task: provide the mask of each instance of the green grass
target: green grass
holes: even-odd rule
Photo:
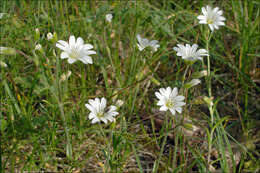
[[[258,172],[260,168],[259,151],[259,122],[260,103],[259,96],[259,41],[260,35],[259,0],[189,1],[173,0],[151,1],[44,1],[4,0],[0,6],[0,13],[7,13],[0,21],[1,38],[0,46],[14,48],[17,53],[10,55],[0,53],[0,61],[5,62],[8,67],[1,67],[0,102],[1,163],[0,168],[1,172],[34,171],[85,172],[214,172]],[[69,36],[82,37],[86,43],[92,44],[97,54],[92,56],[94,63],[86,65],[78,61],[72,65],[60,58],[60,51],[53,42],[47,40],[46,36],[48,32],[56,32],[59,40],[68,40]],[[182,86],[192,79],[195,72],[207,70],[207,57],[204,57],[204,63],[196,62],[188,67],[172,48],[179,43],[186,44],[198,43],[200,49],[208,46],[210,57],[210,76],[201,77],[201,84],[188,89]],[[106,97],[110,106],[120,99],[124,101],[115,122],[106,124],[92,124],[88,117],[89,112],[85,105],[88,99]],[[160,112],[154,92],[167,86],[178,87],[181,95],[185,96],[186,105],[183,109],[183,113],[173,117],[168,113]],[[207,39],[207,26],[198,24],[197,16],[202,13],[200,8],[207,5],[218,6],[224,13],[226,26],[214,31],[210,43]],[[156,52],[146,49],[141,52],[137,49],[137,33],[150,40],[159,40],[160,48]],[[211,108],[204,99],[209,96],[210,85],[214,104]],[[64,81],[60,81],[61,75],[71,70],[71,76]],[[105,22],[105,16],[108,12],[113,14],[112,23]],[[34,50],[36,43],[41,43],[44,52]],[[40,32],[39,38],[35,32],[36,27]]]

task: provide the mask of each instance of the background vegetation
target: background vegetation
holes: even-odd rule
[[[16,49],[15,55],[0,54],[0,60],[6,63],[7,67],[1,66],[0,86],[1,122],[1,170],[5,172],[26,171],[95,172],[221,172],[258,172],[260,167],[259,146],[260,135],[259,130],[260,121],[259,92],[260,69],[259,62],[259,41],[260,35],[259,0],[211,0],[186,1],[181,0],[95,1],[47,1],[3,0],[1,4],[1,13],[7,13],[0,21],[1,35],[0,46],[9,47]],[[197,16],[201,13],[201,8],[206,5],[217,6],[223,10],[226,19],[225,26],[215,31],[209,45],[212,76],[212,89],[215,110],[214,114],[215,120],[211,125],[209,111],[203,97],[208,95],[205,79],[201,78],[201,84],[188,90],[180,90],[181,94],[185,95],[187,104],[182,115],[177,116],[184,118],[181,123],[174,124],[165,132],[164,113],[158,112],[157,100],[154,94],[160,88],[169,86],[181,88],[186,65],[172,48],[178,44],[190,44],[197,43],[201,49],[206,47],[205,31],[207,26],[198,24]],[[59,40],[67,40],[71,34],[83,38],[86,43],[93,44],[97,55],[93,56],[94,65],[86,65],[78,61],[71,65],[59,58],[60,52],[46,37],[47,32],[56,32]],[[106,97],[111,105],[118,99],[125,101],[119,110],[119,115],[116,122],[110,124],[92,125],[88,117],[89,112],[84,105],[90,98]],[[151,40],[159,40],[160,47],[154,54],[148,48],[141,52],[137,49],[137,33]],[[185,80],[190,80],[195,72],[207,69],[201,62],[197,62],[188,69]],[[61,75],[71,70],[71,76],[64,81],[60,81]],[[111,23],[107,23],[104,16],[112,12],[113,18]],[[34,51],[36,43],[41,43],[44,52]],[[37,27],[40,31],[39,39],[34,33]],[[207,149],[212,145],[211,152]]]

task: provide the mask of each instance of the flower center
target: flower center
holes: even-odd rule
[[[104,117],[104,112],[98,112],[97,115],[97,117],[102,118],[100,117]]]
[[[72,48],[70,53],[69,56],[69,57],[73,59],[77,59],[79,56],[79,52],[74,48]]]
[[[208,24],[213,24],[213,22],[214,22],[212,18],[208,18],[207,21]]]
[[[172,99],[168,99],[170,100],[167,100],[166,105],[167,108],[172,108],[174,105],[174,101],[173,103]]]

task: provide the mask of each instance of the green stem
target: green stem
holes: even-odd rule
[[[212,95],[211,80],[210,62],[209,47],[210,39],[211,41],[212,32],[210,33],[209,29],[208,29],[206,45],[206,49],[208,54],[207,57],[207,78],[208,92],[210,101],[212,99]],[[210,163],[211,152],[212,142],[212,138],[213,134],[211,132],[210,135],[208,145],[208,159],[207,157],[208,166]],[[210,110],[211,122],[211,126],[213,127],[214,120],[214,116],[213,105],[211,101],[209,105],[208,103],[209,112]]]
[[[109,164],[109,159],[111,159],[110,147],[111,149],[110,141],[108,141],[105,133],[100,122],[99,123],[98,122],[99,126],[102,136],[105,140],[107,147],[108,145],[107,156],[105,166],[105,172],[108,172]]]
[[[190,65],[187,65],[187,66],[184,73],[182,80],[182,88],[184,85],[184,83],[186,75]]]
[[[164,148],[166,144],[168,133],[169,126],[167,125],[169,124],[168,121],[168,112],[166,112],[165,121],[165,137],[164,135],[162,146],[160,151],[158,161],[157,159],[154,165],[153,171],[152,171],[153,173],[157,172],[157,171],[159,164],[160,161],[163,154]]]
[[[69,159],[72,159],[72,148],[70,139],[69,132],[67,125],[66,119],[64,111],[63,103],[61,97],[61,91],[59,79],[60,69],[60,62],[58,57],[56,55],[56,79],[55,86],[56,91],[52,92],[58,103],[58,105],[60,112],[62,120],[63,125],[65,129],[66,139],[67,139],[66,148],[66,154]],[[58,93],[58,95],[55,94]]]

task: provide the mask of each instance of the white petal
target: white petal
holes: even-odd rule
[[[167,111],[169,109],[165,106],[162,106],[162,108],[161,106],[159,110],[162,111]]]
[[[115,118],[111,116],[107,116],[106,118],[111,122],[115,121]]]
[[[109,111],[109,112],[113,112],[117,110],[117,107],[112,105],[111,104]]]
[[[66,52],[62,52],[61,55],[61,59],[64,59],[69,57],[68,53]]]
[[[222,15],[223,13],[222,9],[221,11],[220,9],[217,13],[218,15]]]
[[[63,44],[57,43],[56,42],[56,47],[60,48],[61,50],[66,51],[68,50],[68,46],[64,46]]]
[[[137,46],[140,52],[141,51],[146,47],[144,47],[139,44],[137,44]]]
[[[201,15],[200,15],[196,18],[200,20],[205,20],[206,19],[205,16]]]
[[[93,48],[93,45],[89,44],[84,44],[84,49],[88,49],[86,50],[91,49]]]
[[[205,20],[200,20],[199,23],[202,24],[207,24],[207,21]]]
[[[162,95],[164,96],[166,94],[166,90],[164,88],[160,88],[159,90]]]
[[[102,122],[103,121],[106,125],[107,123],[107,119],[103,117],[100,118]]]
[[[75,44],[75,36],[70,36],[69,40],[69,44],[70,46],[74,46]]]
[[[172,91],[171,96],[172,97],[176,97],[178,93],[178,90],[176,86]]]
[[[206,9],[204,8],[206,7],[202,7],[202,11],[203,15],[206,15],[207,13]]]
[[[173,106],[178,107],[180,107],[186,105],[186,103],[182,102],[178,102]]]
[[[213,31],[214,31],[214,28],[212,24],[209,24],[210,30]]]
[[[175,114],[175,110],[174,109],[170,109],[170,111],[174,116]]]
[[[96,115],[92,112],[90,112],[89,117],[89,119],[92,119],[96,117]]]
[[[180,107],[176,107],[175,110],[180,113],[182,112],[182,108]]]
[[[68,63],[71,64],[75,62],[76,60],[77,59],[68,58]]]
[[[84,40],[80,37],[78,37],[76,43],[76,45],[83,45],[84,44]]]
[[[103,111],[106,107],[107,102],[105,98],[103,96],[101,99],[101,108]]]
[[[163,96],[158,92],[155,92],[155,94],[158,99],[162,99]]]
[[[95,122],[100,122],[100,121],[97,117],[93,119],[92,120],[92,124],[97,123]]]
[[[85,64],[93,64],[92,58],[88,56],[84,56],[84,57],[78,59],[81,61]]]
[[[186,98],[184,96],[180,95],[176,96],[174,99],[174,101],[179,102],[184,100]]]
[[[92,50],[89,50],[85,53],[88,55],[96,54],[96,52]]]

